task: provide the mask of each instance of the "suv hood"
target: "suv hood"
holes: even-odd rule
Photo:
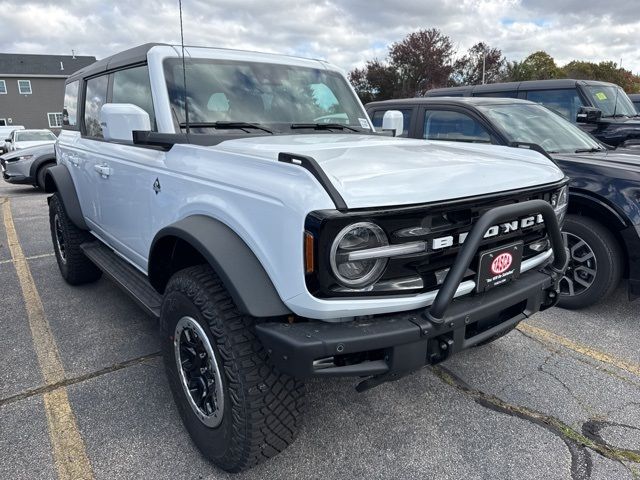
[[[46,144],[34,146],[33,147],[21,148],[3,155],[3,158],[10,159],[15,157],[19,157],[27,155],[32,155],[37,156],[47,154],[52,154],[56,151],[54,149],[55,143],[46,143]]]
[[[608,150],[601,152],[582,153],[552,154],[553,158],[559,161],[575,161],[609,167],[617,167],[631,170],[640,171],[640,148],[636,149],[623,149],[619,148],[615,150]]]
[[[16,150],[22,150],[27,148],[45,145],[51,145],[55,144],[55,140],[48,140],[46,141],[22,141],[16,142],[15,147]]]
[[[434,202],[494,193],[547,184],[561,180],[564,176],[560,169],[542,155],[532,151],[499,146],[420,140],[356,134],[301,134],[252,137],[225,141],[211,148],[276,161],[280,151],[310,156],[317,161],[350,208],[403,205]]]

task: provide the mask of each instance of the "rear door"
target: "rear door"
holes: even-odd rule
[[[100,161],[103,136],[99,116],[100,109],[106,101],[108,88],[108,75],[103,74],[86,80],[82,86],[80,104],[79,133],[68,143],[60,141],[62,150],[67,149],[66,160],[72,173],[87,224],[95,233],[102,234],[101,223],[102,208],[98,199],[98,181],[95,168]]]

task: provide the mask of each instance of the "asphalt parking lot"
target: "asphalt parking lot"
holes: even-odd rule
[[[232,476],[220,471],[202,459],[179,422],[158,353],[155,321],[145,316],[132,301],[106,279],[81,287],[70,287],[60,277],[52,251],[48,227],[46,196],[31,187],[12,186],[2,182],[0,188],[0,283],[2,287],[0,354],[0,479],[94,478],[99,479],[220,479],[314,478],[333,479],[373,478],[506,479],[640,479],[640,302],[627,303],[624,284],[608,302],[579,313],[552,309],[527,322],[506,337],[486,347],[472,349],[435,368],[427,368],[401,380],[358,394],[351,379],[310,382],[307,387],[306,423],[297,441],[286,452],[246,473]]]

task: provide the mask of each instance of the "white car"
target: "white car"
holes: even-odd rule
[[[6,148],[8,152],[16,151],[22,149],[56,143],[57,137],[50,130],[44,129],[25,129],[12,131],[6,139]]]
[[[149,44],[109,57],[70,76],[66,82],[63,129],[56,144],[57,165],[47,171],[52,242],[62,277],[73,285],[96,281],[104,272],[159,321],[165,365],[173,395],[186,428],[203,454],[224,470],[240,471],[276,454],[295,439],[304,407],[304,378],[332,376],[360,377],[359,391],[406,375],[425,365],[439,363],[460,350],[494,340],[537,311],[554,306],[567,259],[558,223],[567,209],[567,179],[554,163],[536,152],[504,147],[421,141],[383,136],[375,132],[363,107],[341,70],[323,61],[234,50],[187,47],[183,58],[179,47]],[[402,113],[389,113],[385,128],[401,134]]]
[[[0,155],[8,152],[7,147],[6,140],[9,135],[15,130],[24,130],[25,127],[20,125],[4,125],[0,127]]]

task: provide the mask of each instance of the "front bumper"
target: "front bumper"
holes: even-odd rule
[[[274,364],[283,372],[299,378],[318,376],[366,376],[370,385],[398,377],[427,364],[434,364],[444,360],[452,354],[487,340],[513,327],[536,312],[554,306],[558,297],[558,284],[566,268],[568,257],[554,212],[549,204],[540,199],[495,208],[485,213],[473,227],[432,304],[429,308],[376,316],[360,317],[351,322],[331,323],[314,320],[296,323],[267,322],[256,325],[256,332]],[[488,228],[496,222],[541,211],[554,254],[553,264],[538,271],[525,272],[516,280],[474,296],[455,298],[465,274]]]
[[[628,294],[631,301],[640,298],[640,225],[634,225],[620,231],[627,253]]]
[[[351,376],[396,375],[410,372],[427,364],[435,364],[460,351],[478,344],[508,329],[537,312],[554,305],[557,299],[557,281],[553,274],[531,271],[507,285],[493,289],[482,295],[457,299],[451,303],[441,323],[434,323],[427,319],[423,309],[362,319],[345,323],[330,323],[319,321],[311,321],[300,323],[264,323],[257,325],[257,335],[269,353],[271,360],[282,372],[301,378],[317,376]],[[357,357],[365,361],[353,363]]]
[[[29,184],[33,183],[33,178],[28,175],[25,175],[22,169],[26,168],[22,165],[18,165],[18,162],[9,162],[0,157],[0,169],[4,180],[10,183],[17,184]]]

